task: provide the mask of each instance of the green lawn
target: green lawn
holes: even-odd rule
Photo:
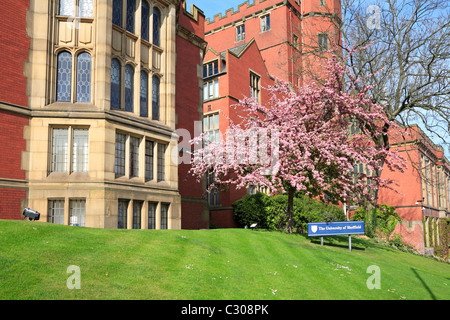
[[[0,299],[159,299],[257,300],[270,299],[385,299],[426,300],[431,299],[450,300],[450,265],[376,245],[363,240],[352,238],[352,253],[348,249],[347,237],[325,239],[325,246],[320,246],[319,238],[313,241],[303,236],[249,229],[183,230],[108,230],[62,226],[38,222],[0,220]],[[79,266],[81,273],[81,289],[68,290],[66,283],[71,274],[66,272],[70,265]],[[366,281],[372,275],[366,272],[370,265],[379,266],[381,273],[381,289],[368,290]]]

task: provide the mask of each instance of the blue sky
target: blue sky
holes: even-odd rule
[[[187,6],[188,12],[192,3],[204,12],[206,18],[210,18],[212,20],[214,15],[220,13],[224,14],[227,9],[233,8],[237,11],[237,6],[245,2],[245,0],[229,0],[225,1],[221,0],[222,1],[216,0],[187,0]],[[248,0],[252,3],[253,3],[253,0]]]

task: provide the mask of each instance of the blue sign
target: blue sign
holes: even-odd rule
[[[343,221],[341,222],[326,222],[308,223],[308,236],[326,236],[343,235],[347,235],[364,234],[364,221]]]

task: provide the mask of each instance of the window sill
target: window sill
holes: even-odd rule
[[[206,102],[204,103],[209,102],[210,102],[221,99],[223,97],[218,96],[220,97],[208,98],[210,99],[204,99],[203,102]]]
[[[66,172],[50,172],[47,177],[47,179],[54,180],[59,180],[63,179],[67,180],[68,179],[73,180],[77,180],[82,179],[84,182],[88,177],[89,179],[89,172],[70,172],[72,173]]]

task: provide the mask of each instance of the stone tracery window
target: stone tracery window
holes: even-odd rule
[[[56,91],[57,93],[56,97],[56,101],[65,102],[71,102],[71,95],[72,73],[72,56],[68,51],[63,51],[58,54],[57,59],[57,87]]]
[[[113,46],[111,68],[111,109],[119,109],[135,113],[135,115],[153,120],[161,121],[161,101],[160,95],[162,80],[161,60],[164,54],[163,41],[161,30],[164,10],[154,1],[144,0],[137,2],[133,0],[113,0],[112,16],[113,28]],[[137,60],[134,50],[140,50],[141,60]],[[135,16],[137,11],[141,17]],[[139,2],[140,11],[136,6]],[[150,93],[151,95],[151,111],[150,108]]]
[[[76,69],[75,73],[76,77],[73,76],[72,71],[73,57],[71,53],[67,51],[61,51],[57,56],[56,94],[56,101],[59,102],[91,102],[91,74],[92,70],[91,55],[86,52],[82,52],[77,55]],[[72,101],[72,87],[76,88],[75,100]]]
[[[91,71],[92,67],[91,60],[91,56],[88,52],[83,52],[78,55],[77,62],[77,81],[76,79],[77,87],[77,97],[76,102],[91,102]]]
[[[127,64],[125,68],[125,111],[133,112],[133,94],[134,94],[133,90],[134,84],[133,85],[134,79],[134,71],[133,67],[128,64]]]

